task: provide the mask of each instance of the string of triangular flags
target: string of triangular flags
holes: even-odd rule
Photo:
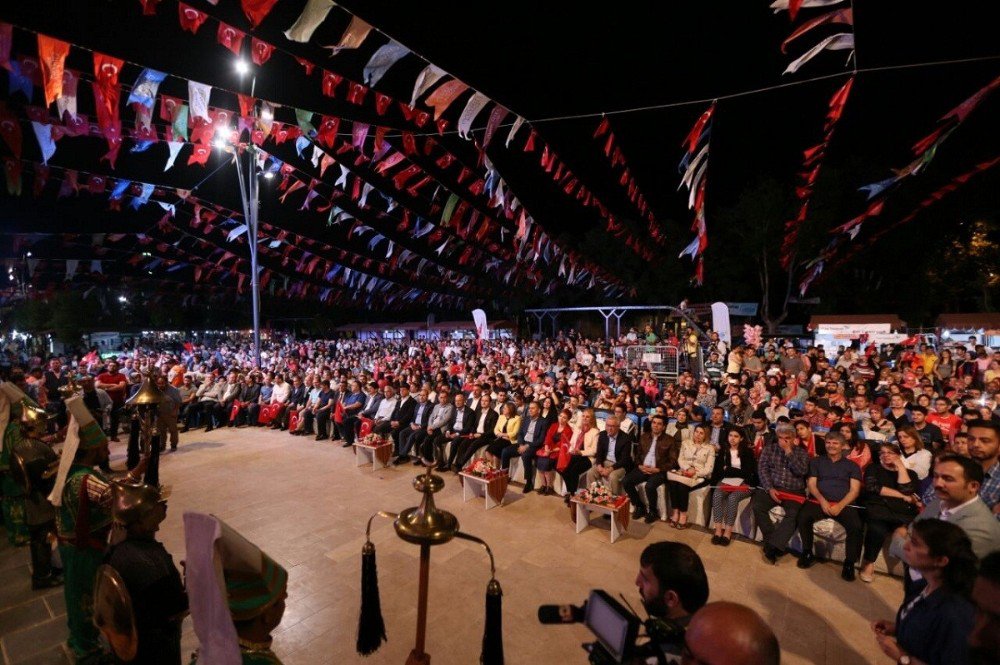
[[[693,209],[695,214],[691,229],[697,236],[682,250],[678,257],[690,256],[695,263],[693,282],[700,287],[704,282],[704,253],[708,245],[708,238],[705,211],[705,193],[713,117],[716,109],[715,101],[697,119],[682,144],[686,148],[677,170],[682,176],[678,189],[687,188],[689,193],[688,198],[688,208]]]
[[[959,175],[927,196],[906,215],[895,222],[881,229],[872,235],[867,243],[853,243],[848,251],[835,260],[831,260],[828,267],[832,268],[845,264],[866,248],[870,247],[890,232],[912,221],[925,210],[951,195],[967,183],[974,177],[1000,164],[1000,155],[991,159],[976,164],[973,168]],[[799,285],[800,294],[804,295],[809,288],[824,271],[825,263],[828,257],[822,257],[812,263]]]
[[[781,263],[784,268],[788,268],[796,248],[800,228],[806,221],[810,202],[822,165],[835,130],[841,117],[855,79],[853,74],[842,86],[838,88],[829,101],[824,123],[823,138],[821,142],[803,151],[803,170],[798,173],[800,183],[795,190],[796,197],[800,202],[797,215],[785,222],[785,236],[781,250]]]
[[[469,90],[468,85],[449,76],[429,62],[416,79],[410,105],[399,102],[399,108],[406,120],[411,120],[419,127],[424,127],[431,116],[426,112],[415,108],[418,99],[429,92],[438,83],[445,81],[426,97],[424,104],[433,110],[433,116],[439,134],[445,131],[448,122],[441,116],[460,95]],[[316,28],[326,17],[333,4],[321,1],[308,3],[299,18],[285,34],[291,41],[308,42]],[[389,43],[378,49],[365,67],[365,83],[374,86],[391,66],[411,52],[390,39]],[[374,29],[354,15],[338,44],[325,46],[334,54],[344,49],[359,47]],[[491,101],[483,93],[473,92],[458,120],[458,134],[464,138],[473,138],[470,134],[472,123]],[[496,131],[509,114],[507,109],[492,101],[494,108],[489,114],[482,141],[474,141],[483,161],[484,153]],[[183,10],[188,16],[182,20],[182,26],[194,33],[209,16],[185,6]],[[331,96],[345,77],[324,70],[323,78],[324,94]],[[348,102],[362,100],[369,89],[349,80]],[[562,168],[557,166],[556,171],[564,192],[571,195],[577,187],[571,176],[563,177]],[[382,116],[393,99],[375,91],[376,111]],[[598,274],[599,279],[609,283],[616,281],[616,288],[622,288],[621,280],[613,279],[606,271],[598,269],[591,261],[589,270]],[[508,145],[525,120],[519,116],[513,124],[507,138]],[[404,147],[409,154],[414,134],[403,131],[402,135]],[[620,237],[625,233],[620,224],[613,222],[608,227]],[[589,192],[582,188],[575,191],[579,199],[590,200]],[[310,64],[303,59],[288,53],[306,67],[307,75],[311,70]],[[629,238],[630,244],[637,249],[640,245],[639,238]],[[530,136],[526,144],[526,152],[534,144]],[[425,184],[430,178],[426,176],[418,181],[418,185]],[[193,23],[190,18],[192,12],[197,13],[197,21]],[[597,202],[599,211],[606,218],[606,212]],[[271,52],[282,49],[270,44]],[[493,180],[492,173],[485,182]],[[362,130],[362,138],[368,130]],[[220,28],[225,24],[219,20]]]
[[[649,226],[649,237],[659,245],[663,244],[665,240],[664,228],[656,219],[654,214],[631,172],[624,153],[611,126],[609,117],[605,115],[601,120],[593,135],[594,140],[603,139],[602,151],[613,170],[620,166],[622,170],[617,181],[619,185],[624,188],[628,199],[646,220]]]
[[[781,53],[787,53],[790,44],[820,26],[838,26],[838,31],[844,27],[850,30],[833,33],[821,39],[788,65],[783,74],[795,73],[811,60],[824,51],[849,50],[847,65],[855,58],[853,25],[854,21],[853,8],[849,0],[774,0],[770,6],[775,12],[788,11],[790,21],[794,23],[801,8],[817,8],[836,7],[831,10],[803,22],[781,43]]]
[[[415,273],[404,269],[405,263],[416,258],[411,252],[387,262],[378,262],[345,249],[336,249],[324,243],[309,240],[310,251],[297,246],[303,238],[261,221],[258,240],[265,258],[269,256],[285,267],[293,263],[298,274],[322,278],[327,282],[332,281],[341,269],[355,278],[343,285],[352,287],[385,288],[392,285],[410,287],[418,277],[432,285],[420,287],[431,292],[438,287],[450,294],[454,288],[465,288],[468,278],[449,271],[443,272],[441,278],[419,273],[426,266],[422,262]],[[109,210],[121,210],[125,197],[131,197],[129,207],[136,210],[151,202],[158,203],[166,212],[155,226],[161,231],[168,231],[172,227],[183,232],[169,221],[175,218],[179,205],[191,206],[189,226],[201,236],[190,236],[202,243],[217,230],[225,242],[241,241],[248,227],[240,222],[241,214],[221,206],[204,201],[183,190],[64,169],[66,186],[59,187],[58,198],[82,191],[97,195],[110,187]],[[48,176],[48,167],[34,165],[36,172],[36,197]],[[176,205],[150,197],[162,197],[165,191],[173,191],[181,198]],[[325,256],[339,255],[339,261],[348,265],[338,265],[315,252],[326,251]],[[87,184],[79,184],[80,174],[89,178]],[[473,295],[488,295],[481,289],[473,289]],[[397,269],[405,273],[402,277],[389,274]],[[265,270],[262,280],[266,283],[269,271]],[[222,250],[223,244],[213,244],[216,249]],[[301,255],[292,254],[297,249]]]
[[[164,102],[161,106],[161,117],[170,122],[167,133],[168,139],[174,138],[172,131],[187,139],[187,131],[190,124],[192,138],[196,139],[192,156],[187,162],[204,164],[211,152],[208,145],[214,133],[212,128],[217,124],[227,125],[234,112],[208,107],[211,90],[209,86],[188,81],[193,113],[177,99],[164,97]],[[163,75],[147,69],[142,72],[129,98],[139,110],[139,103],[150,112],[155,97],[157,85],[164,79]],[[155,135],[150,119],[151,112],[136,116],[145,118],[144,134],[137,136],[140,144],[133,150],[149,148]],[[297,138],[294,126],[280,126],[273,134],[277,143],[281,143],[290,138]],[[114,65],[114,76],[106,76],[102,87],[106,99],[117,86],[116,77],[121,65]],[[74,116],[76,101],[74,96],[67,105],[67,123],[72,119],[85,134],[86,127],[80,127],[85,118]],[[169,141],[170,153],[168,168],[172,165],[183,142]],[[263,118],[273,117],[274,105],[269,105],[261,114]],[[106,64],[103,57],[95,56],[95,69]],[[120,148],[119,124],[112,130],[117,138],[115,145]],[[252,136],[259,144],[262,132],[251,131]],[[241,107],[255,102],[240,96]],[[240,116],[241,123],[240,132],[245,128],[242,123],[250,121]],[[546,249],[547,238],[542,238],[541,244]],[[542,250],[541,255],[547,257],[550,252]],[[303,111],[296,114],[302,118]],[[118,154],[116,148],[112,155]]]
[[[938,125],[935,129],[912,146],[913,160],[903,167],[895,170],[892,177],[862,186],[858,190],[867,193],[868,205],[862,213],[830,231],[834,237],[816,258],[807,263],[806,285],[812,282],[841,246],[852,241],[857,237],[866,221],[880,215],[890,194],[904,181],[923,172],[934,158],[939,148],[990,93],[1000,87],[1000,75],[938,119]]]

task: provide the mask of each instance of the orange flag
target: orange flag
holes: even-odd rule
[[[38,33],[38,47],[46,104],[49,105],[62,95],[64,64],[71,44]]]
[[[467,85],[461,81],[456,79],[452,79],[439,87],[425,100],[425,104],[429,107],[434,109],[434,119],[437,121],[440,117],[456,98],[468,89]]]

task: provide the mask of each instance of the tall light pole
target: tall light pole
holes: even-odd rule
[[[253,355],[256,367],[261,369],[260,322],[260,303],[258,257],[258,220],[259,202],[258,157],[259,149],[251,139],[242,151],[238,141],[234,148],[234,160],[237,172],[244,215],[246,220],[250,254],[253,332]],[[236,67],[241,78],[249,71],[249,67],[244,60],[237,60]],[[250,96],[254,96],[256,78],[252,75]],[[241,152],[246,154],[247,162],[246,167],[242,164]]]

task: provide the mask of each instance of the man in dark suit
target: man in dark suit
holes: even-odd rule
[[[634,507],[633,518],[644,518],[647,523],[655,522],[659,517],[657,503],[657,488],[667,482],[666,472],[674,467],[679,453],[675,440],[665,433],[666,425],[665,417],[658,414],[650,417],[651,431],[642,435],[639,444],[635,467],[624,476],[622,484]],[[644,487],[648,509],[642,504],[637,485],[645,483]]]
[[[286,430],[292,413],[303,409],[308,400],[308,391],[301,378],[295,375],[292,380],[292,387],[287,402],[287,408],[283,410],[281,415],[277,420],[277,424],[272,424],[272,429]],[[229,405],[226,405],[224,412],[226,419],[230,411]]]
[[[725,412],[722,407],[716,406],[712,408],[709,424],[707,423],[708,427],[709,441],[717,450],[727,444],[729,432],[734,426],[725,421]]]
[[[616,414],[607,418],[605,424],[605,430],[599,434],[598,439],[595,463],[587,473],[586,480],[588,488],[593,482],[602,481],[607,483],[614,494],[621,494],[623,477],[635,467],[634,454],[634,439],[620,429],[621,424]]]
[[[398,451],[398,435],[408,427],[413,421],[417,403],[416,399],[411,395],[411,388],[415,390],[416,386],[409,386],[402,383],[399,388],[399,398],[388,421],[377,423],[374,429],[376,433],[390,435]]]
[[[533,491],[534,471],[534,462],[538,450],[543,446],[546,435],[545,422],[540,416],[541,406],[537,401],[531,401],[528,405],[527,415],[522,420],[515,444],[504,449],[501,456],[501,462],[502,468],[509,468],[509,460],[516,455],[521,457],[525,476],[525,485],[522,493],[529,493]]]
[[[365,394],[361,416],[370,419],[374,420],[376,414],[383,398],[383,394],[379,391],[378,386],[375,382],[370,382],[365,389]]]
[[[747,437],[750,442],[755,454],[758,458],[765,447],[770,444],[777,442],[774,433],[770,431],[767,416],[763,410],[757,410],[751,416],[750,423],[747,427]]]
[[[447,469],[453,464],[458,451],[458,445],[461,440],[470,436],[476,424],[473,410],[466,405],[466,396],[459,391],[454,398],[454,408],[448,424],[431,437],[427,438],[424,443],[424,459],[435,459],[437,463],[437,470],[442,471]],[[446,446],[451,443],[450,453],[446,456]]]
[[[399,431],[397,438],[397,458],[393,461],[396,466],[411,460],[411,451],[418,451],[428,426],[433,407],[429,400],[429,390],[425,388],[417,394],[413,417],[409,425]]]
[[[478,408],[474,412],[473,427],[468,438],[464,438],[453,444],[452,450],[454,458],[451,468],[457,472],[466,466],[479,448],[487,445],[494,440],[494,430],[499,417],[497,413],[492,407],[492,399],[488,393],[483,393],[479,398]]]

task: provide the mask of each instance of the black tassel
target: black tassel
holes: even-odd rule
[[[148,485],[155,487],[159,487],[160,441],[164,434],[156,434],[151,437],[151,442],[150,455],[143,482]]]
[[[126,466],[128,470],[134,469],[139,463],[141,455],[140,444],[140,432],[141,428],[138,418],[133,416],[130,422],[129,438],[128,441]]]
[[[502,636],[502,590],[497,580],[493,579],[488,583],[485,605],[485,624],[480,663],[483,665],[503,665],[504,659]]]
[[[366,656],[371,654],[378,650],[383,642],[387,640],[384,620],[382,614],[378,585],[376,557],[374,544],[369,541],[363,547],[361,577],[361,606],[360,610],[356,649],[359,654]]]

